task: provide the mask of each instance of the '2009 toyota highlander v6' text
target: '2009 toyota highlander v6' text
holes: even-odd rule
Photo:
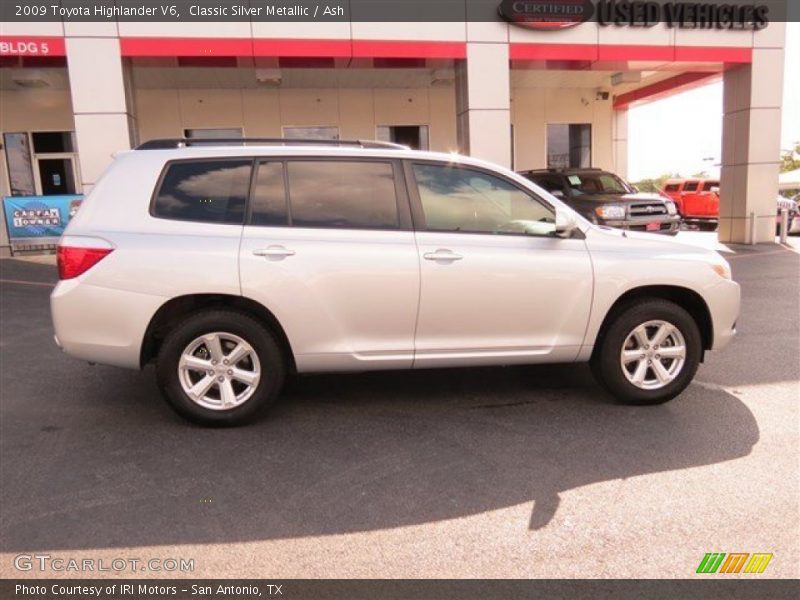
[[[739,309],[739,286],[732,281],[729,266],[719,254],[649,234],[599,228],[523,176],[482,161],[460,156],[418,152],[378,142],[312,142],[280,140],[218,141],[158,140],[118,156],[68,226],[58,248],[60,279],[51,300],[57,342],[67,353],[88,361],[135,368],[155,361],[159,385],[172,407],[186,418],[205,424],[232,424],[246,420],[277,398],[287,373],[590,361],[598,381],[621,401],[633,404],[655,404],[676,397],[691,381],[705,351],[722,349],[733,337]]]

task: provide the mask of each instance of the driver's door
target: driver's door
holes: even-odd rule
[[[487,170],[444,163],[410,162],[406,165],[421,268],[421,293],[415,340],[415,367],[444,366],[450,364],[502,364],[575,360],[582,343],[591,305],[593,277],[589,256],[582,236],[566,239],[556,238],[554,209],[514,182]]]

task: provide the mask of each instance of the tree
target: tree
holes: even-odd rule
[[[673,178],[681,178],[680,174],[674,173],[667,173],[655,178],[645,179],[632,184],[643,193],[658,193],[661,189],[666,180]]]
[[[800,143],[796,143],[793,149],[782,151],[781,156],[781,167],[780,172],[782,173],[800,169]]]

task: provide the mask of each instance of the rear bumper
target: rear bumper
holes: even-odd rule
[[[77,278],[59,282],[51,295],[51,311],[55,333],[55,342],[67,354],[90,362],[139,369],[141,346],[147,328],[153,315],[167,299],[161,297],[89,285]]]

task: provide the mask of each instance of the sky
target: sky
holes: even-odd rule
[[[657,177],[670,171],[686,176],[705,171],[713,175],[718,174],[720,168],[713,166],[719,163],[721,154],[722,116],[722,83],[718,82],[632,109],[629,114],[629,180],[634,181]],[[800,22],[787,23],[782,136],[781,149],[789,149],[800,142]]]

